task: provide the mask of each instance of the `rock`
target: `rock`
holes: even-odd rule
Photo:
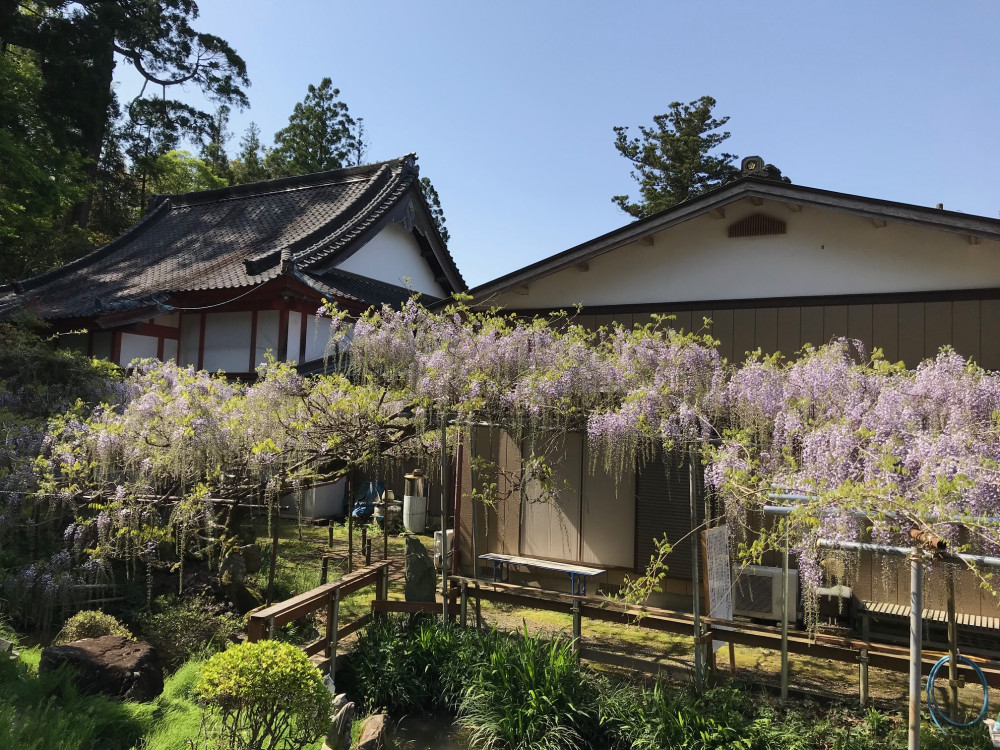
[[[243,555],[240,551],[235,551],[225,557],[221,564],[219,573],[221,581],[225,585],[234,583],[238,584],[242,584],[248,572],[246,561]]]
[[[406,602],[435,602],[437,578],[432,559],[420,540],[413,536],[406,536],[405,563],[405,580],[404,593]]]
[[[251,574],[259,572],[263,566],[263,560],[261,547],[256,544],[248,544],[239,547],[240,554],[242,555],[245,562],[246,573]]]
[[[351,746],[351,731],[355,713],[355,703],[346,701],[334,714],[330,728],[323,745],[323,750],[348,750]]]
[[[61,664],[70,664],[77,672],[75,681],[78,689],[86,694],[102,694],[135,701],[151,701],[163,691],[163,673],[159,655],[149,643],[133,641],[120,636],[104,636],[99,638],[85,639],[62,645],[49,647],[43,650],[39,667],[39,674],[55,671]]]
[[[224,591],[228,600],[232,602],[235,607],[238,614],[242,615],[262,605],[264,600],[260,593],[242,583],[234,582],[224,586]]]
[[[359,740],[357,750],[383,750],[385,747],[386,737],[388,729],[388,716],[385,714],[375,714],[368,717],[363,723]]]
[[[333,712],[336,713],[348,703],[349,701],[348,697],[346,693],[339,693],[334,696],[333,701]]]

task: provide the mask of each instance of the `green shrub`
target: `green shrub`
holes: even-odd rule
[[[203,657],[223,650],[230,644],[231,640],[243,627],[242,619],[227,613],[217,614],[212,611],[212,603],[199,597],[184,599],[173,596],[158,597],[154,602],[152,611],[140,617],[140,626],[142,634],[158,651],[165,664],[172,669],[196,657]]]
[[[96,638],[111,635],[121,636],[130,639],[134,637],[130,631],[113,616],[97,610],[84,610],[70,617],[65,623],[56,640],[59,643],[67,643],[86,638]]]
[[[274,641],[238,644],[206,661],[195,691],[206,707],[206,717],[214,728],[212,733],[223,747],[241,750],[269,750],[302,748],[314,741],[329,727],[332,699],[322,677],[302,651],[291,645]]]

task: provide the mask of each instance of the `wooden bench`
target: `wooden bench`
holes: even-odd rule
[[[907,605],[865,600],[860,602],[859,613],[863,633],[867,629],[874,637],[891,642],[908,643],[908,631],[911,608]],[[1000,618],[962,613],[956,613],[960,649],[968,652],[988,655],[993,659],[1000,651]],[[925,609],[921,612],[926,644],[947,647],[947,611]]]
[[[586,586],[588,578],[605,574],[607,570],[534,558],[492,553],[479,556],[481,560],[491,561],[493,565],[493,581],[509,582],[509,569],[511,565],[517,565],[565,573],[569,576],[571,587],[571,593],[575,595],[586,595]]]

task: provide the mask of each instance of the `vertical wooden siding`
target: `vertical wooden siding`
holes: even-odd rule
[[[719,342],[720,354],[731,362],[741,362],[747,353],[760,348],[765,355],[779,351],[789,357],[806,344],[817,346],[839,336],[861,340],[868,350],[880,346],[889,361],[905,361],[907,366],[914,367],[923,359],[935,356],[942,346],[949,345],[988,369],[1000,369],[1000,300],[966,300],[787,307],[735,308],[677,311],[665,308],[663,313],[677,316],[674,324],[677,328],[711,333]],[[614,315],[580,315],[577,322],[592,327],[617,323],[627,326],[649,322],[649,314],[618,313]],[[703,318],[712,319],[709,328],[703,328]]]

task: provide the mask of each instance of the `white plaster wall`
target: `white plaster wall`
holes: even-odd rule
[[[300,362],[301,326],[301,312],[290,311],[288,317],[287,342],[287,361]]]
[[[182,366],[197,366],[200,332],[200,314],[186,314],[181,316],[180,328],[181,326],[178,360],[178,364]]]
[[[313,316],[308,316],[307,321],[306,344],[306,351],[303,362],[308,362],[314,360],[323,358],[329,338],[330,326],[330,318]]]
[[[178,341],[174,339],[164,339],[163,358],[164,361],[175,360],[177,359],[178,351]]]
[[[340,269],[385,282],[401,286],[408,286],[416,291],[440,297],[446,296],[444,290],[435,280],[433,272],[420,253],[420,248],[415,237],[401,225],[393,223],[387,226],[367,244],[338,266]]]
[[[158,339],[154,337],[128,333],[123,333],[121,337],[121,347],[119,365],[128,366],[133,360],[143,358],[156,358],[158,351]]]
[[[760,208],[742,201],[727,207],[724,220],[704,215],[656,234],[653,245],[633,243],[590,260],[587,272],[571,267],[531,283],[525,295],[509,291],[493,301],[509,308],[555,308],[576,305],[606,305],[818,295],[858,294],[978,288],[1000,285],[1000,243],[988,240],[972,246],[966,236],[899,224],[876,228],[870,219],[824,209],[806,207],[795,213],[782,203],[766,202]],[[728,225],[758,211],[787,222],[787,234],[747,238],[728,238]]]
[[[213,313],[206,316],[204,363],[204,369],[210,371],[245,372],[249,369],[251,328],[251,312],[231,312],[229,313]]]
[[[280,320],[280,313],[276,310],[258,311],[255,356],[254,362],[259,365],[265,361],[266,354],[269,350],[273,356],[277,357]]]

